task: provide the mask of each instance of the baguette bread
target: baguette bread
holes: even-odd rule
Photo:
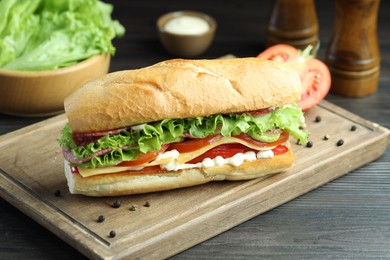
[[[124,127],[171,118],[187,118],[214,114],[244,112],[292,103],[300,99],[302,89],[299,75],[294,69],[285,64],[261,60],[257,58],[240,58],[238,59],[214,60],[184,60],[178,59],[161,62],[145,68],[111,73],[97,80],[89,82],[67,98],[64,104],[70,126],[74,132],[96,132]]]
[[[199,168],[189,169],[171,172],[150,174],[141,174],[126,172],[92,176],[85,178],[78,174],[73,174],[70,170],[69,164],[65,161],[65,175],[67,179],[69,189],[72,194],[80,194],[97,197],[102,196],[114,196],[136,194],[160,191],[169,190],[198,185],[213,181],[234,180],[245,180],[262,177],[266,177],[285,170],[293,164],[294,160],[294,156],[290,148],[288,152],[268,159],[261,159],[251,162],[245,162],[239,166],[226,165],[207,168]],[[289,147],[288,141],[285,145]]]
[[[261,60],[257,58],[240,58],[220,60],[187,60],[177,59],[165,61],[142,69],[114,72],[86,84],[66,99],[64,104],[71,130],[64,140],[72,138],[79,141],[78,148],[84,148],[83,138],[88,141],[122,132],[124,128],[166,119],[189,118],[222,114],[241,113],[294,103],[300,99],[302,90],[299,74],[295,69],[284,63]],[[292,166],[295,159],[288,140],[288,135],[280,134],[278,141],[254,145],[255,139],[234,141],[230,139],[223,140],[219,143],[200,140],[203,144],[194,150],[189,150],[193,157],[189,160],[182,149],[183,157],[167,157],[169,163],[188,164],[177,168],[164,167],[164,163],[154,157],[153,153],[146,153],[144,158],[124,159],[123,163],[132,164],[140,168],[145,167],[145,171],[125,171],[121,168],[110,169],[103,164],[101,169],[85,174],[72,173],[69,162],[65,160],[65,171],[70,193],[91,196],[115,196],[153,192],[180,188],[202,184],[213,181],[232,180],[245,180],[268,176],[283,171]],[[242,145],[258,151],[262,149],[276,151],[276,155],[271,158],[263,159],[259,155],[242,163],[231,160],[225,163],[190,165],[193,158],[215,158],[222,155],[232,158],[241,150],[235,144]],[[268,132],[272,131],[287,133],[286,121],[292,125],[301,123],[302,118],[291,115],[289,120],[269,120]],[[120,145],[114,144],[112,150],[110,145],[92,153],[95,159],[104,160],[105,154],[119,148],[124,150],[130,147],[129,142]],[[64,156],[74,165],[83,167],[81,158],[73,159],[72,154],[67,153],[73,143],[67,144],[64,148]],[[157,171],[141,161],[150,155],[156,160],[152,167],[160,167]],[[184,146],[195,146],[191,141],[187,131],[182,133]],[[212,134],[219,134],[218,127],[230,124],[228,119],[216,127]],[[257,115],[269,112],[274,109],[258,111]],[[174,151],[178,147],[166,142]],[[88,155],[83,159],[93,160]],[[138,132],[131,137],[143,138],[137,136]],[[256,130],[261,134],[266,130]],[[235,117],[228,114],[229,119]],[[258,124],[254,120],[250,123]],[[134,126],[131,130],[139,128]]]

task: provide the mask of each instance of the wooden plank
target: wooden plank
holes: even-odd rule
[[[307,126],[312,133],[310,137],[314,144],[312,148],[292,144],[297,158],[294,168],[263,180],[259,179],[235,182],[219,182],[177,190],[140,195],[111,198],[91,198],[79,195],[70,195],[67,190],[66,182],[63,172],[63,159],[56,140],[62,127],[66,121],[65,115],[61,115],[0,137],[0,149],[8,152],[0,154],[0,195],[42,225],[90,258],[119,258],[127,256],[145,258],[166,258],[222,232],[251,218],[286,202],[376,159],[384,153],[389,141],[390,131],[374,123],[365,120],[325,101],[305,114]],[[104,215],[106,219],[103,223],[97,223],[98,215]],[[121,202],[121,207],[115,209],[112,205],[117,200]],[[110,238],[108,233],[114,229],[117,234],[115,238]],[[335,145],[339,139],[343,139],[345,143],[341,146]],[[60,197],[54,196],[56,190],[62,191]],[[315,123],[315,116],[320,116],[322,120]],[[357,126],[356,131],[350,131],[352,124]],[[329,135],[329,140],[323,140],[323,135]],[[131,206],[136,206],[137,210],[131,211]],[[143,206],[149,201],[150,207]]]

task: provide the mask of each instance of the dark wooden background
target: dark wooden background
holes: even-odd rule
[[[211,259],[253,258],[302,259],[306,258],[327,259],[390,259],[390,153],[389,148],[384,155],[376,161],[294,200],[257,217],[177,255],[173,259],[198,258]],[[111,71],[139,68],[173,57],[164,51],[158,39],[155,27],[155,20],[163,13],[176,10],[196,10],[205,12],[213,16],[219,23],[216,37],[210,49],[201,58],[216,58],[230,53],[239,57],[254,56],[264,49],[264,37],[268,14],[272,4],[272,0],[235,0],[221,1],[189,0],[185,1],[173,0],[161,1],[155,0],[129,1],[111,0],[115,7],[113,16],[127,28],[126,36],[114,41],[118,51],[112,60]],[[0,197],[0,259],[84,259],[81,254],[22,213]],[[380,8],[378,22],[378,33],[381,52],[381,72],[378,92],[368,97],[356,99],[351,99],[329,94],[326,99],[362,117],[390,128],[390,1],[382,0]],[[334,1],[317,0],[316,4],[319,21],[321,46],[318,58],[323,58],[325,48],[330,38],[334,15]],[[47,118],[30,118],[14,117],[0,114],[0,135]]]

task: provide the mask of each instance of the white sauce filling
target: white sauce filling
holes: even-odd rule
[[[180,155],[178,151],[174,149],[175,150],[172,150],[159,154],[155,160],[157,161],[165,159],[169,159],[168,158],[173,160],[179,157],[179,155]]]
[[[236,167],[239,166],[245,162],[249,162],[254,161],[257,159],[264,159],[273,158],[274,154],[272,150],[263,150],[265,151],[260,151],[256,153],[252,151],[250,151],[243,153],[238,153],[233,156],[229,158],[224,158],[218,155],[215,159],[206,158],[201,162],[194,164],[184,164],[178,163],[174,160],[170,163],[159,166],[168,171],[176,171],[184,169],[197,168],[205,168],[219,166],[227,165],[228,164]],[[158,156],[164,156],[164,158],[170,158],[174,159],[178,157],[178,153],[175,149],[171,151],[167,152]]]
[[[257,158],[259,159],[260,158],[266,159],[275,157],[274,156],[274,154],[272,150],[261,150],[263,151],[259,151],[257,154]]]

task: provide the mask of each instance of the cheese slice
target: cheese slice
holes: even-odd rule
[[[161,154],[153,161],[135,167],[133,166],[114,166],[98,168],[78,168],[79,173],[83,177],[89,177],[102,174],[115,173],[132,170],[139,170],[145,167],[158,165],[162,165],[174,162],[179,164],[183,164],[201,155],[211,149],[215,147],[223,144],[227,144],[238,143],[246,146],[253,149],[260,150],[267,150],[275,148],[273,147],[260,147],[241,139],[233,137],[224,137],[206,146],[192,152],[184,153],[179,154],[176,150],[168,151]]]

